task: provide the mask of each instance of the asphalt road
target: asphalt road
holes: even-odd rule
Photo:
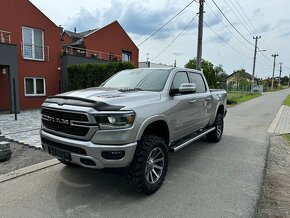
[[[164,184],[158,192],[150,196],[145,196],[132,191],[126,180],[126,172],[123,170],[97,171],[80,168],[71,168],[58,165],[0,184],[0,217],[135,217],[249,217],[253,216],[260,189],[267,151],[269,143],[269,138],[266,131],[278,110],[284,98],[290,93],[290,89],[272,93],[268,93],[263,96],[229,109],[225,121],[225,129],[224,136],[221,142],[217,144],[213,144],[200,140],[185,148],[175,153],[170,154],[169,170]]]

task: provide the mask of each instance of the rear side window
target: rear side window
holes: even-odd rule
[[[181,84],[185,83],[189,83],[189,80],[186,72],[177,72],[174,78],[172,85],[172,89],[179,89],[181,85]]]
[[[189,74],[190,76],[191,82],[196,84],[196,91],[197,93],[201,93],[206,92],[206,87],[203,79],[201,75],[197,73],[190,72]]]

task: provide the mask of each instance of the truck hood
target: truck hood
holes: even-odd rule
[[[56,95],[49,98],[50,99],[66,99],[66,100],[73,99],[78,101],[104,103],[107,105],[116,106],[121,108],[125,108],[127,107],[131,108],[135,105],[145,104],[151,102],[155,101],[160,100],[161,96],[160,92],[145,91],[131,90],[121,90],[110,88],[97,87],[95,88],[91,88],[80,90],[72,91]],[[66,104],[66,101],[65,101],[61,104]]]

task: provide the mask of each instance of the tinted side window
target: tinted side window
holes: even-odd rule
[[[196,84],[196,91],[197,93],[201,93],[206,92],[206,89],[204,81],[201,75],[196,73],[191,72],[189,73],[191,81],[191,82]]]
[[[189,83],[189,80],[186,72],[177,72],[175,76],[173,81],[172,86],[173,89],[177,89],[180,88],[181,84],[184,83]]]

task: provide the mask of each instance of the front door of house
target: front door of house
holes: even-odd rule
[[[0,112],[5,111],[10,111],[10,98],[11,100],[9,89],[9,66],[4,65],[0,65]]]

